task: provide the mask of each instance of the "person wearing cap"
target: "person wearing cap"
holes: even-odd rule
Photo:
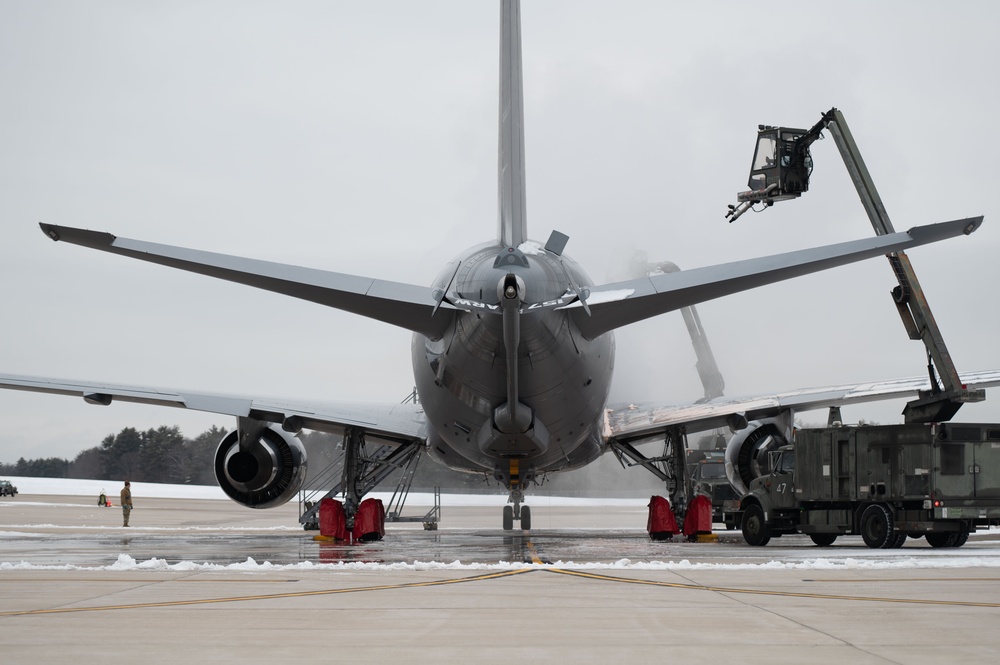
[[[120,497],[121,505],[123,512],[123,527],[129,527],[129,518],[132,507],[132,500],[130,486],[130,481],[125,481],[123,489],[121,490]]]

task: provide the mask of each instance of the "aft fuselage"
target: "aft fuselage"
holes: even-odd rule
[[[580,334],[564,306],[575,300],[569,284],[588,285],[593,283],[573,260],[546,252],[533,243],[525,243],[510,264],[503,261],[505,248],[493,241],[468,250],[446,267],[432,285],[466,308],[456,311],[453,324],[441,338],[434,341],[419,333],[413,336],[412,357],[416,387],[430,427],[429,454],[453,468],[490,473],[506,483],[514,472],[522,482],[539,473],[578,467],[590,462],[604,451],[600,425],[614,366],[614,338],[610,332],[589,341]],[[518,403],[530,411],[531,422],[524,432],[497,424],[497,412],[508,399],[508,365],[498,284],[511,273],[523,283],[524,302],[519,309],[516,375]]]

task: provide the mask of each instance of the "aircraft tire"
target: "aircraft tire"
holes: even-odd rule
[[[742,533],[745,541],[752,546],[765,546],[770,540],[770,531],[766,524],[762,508],[757,504],[752,504],[747,507],[744,513],[742,521]]]
[[[520,522],[520,526],[522,530],[530,530],[531,526],[531,517],[530,508],[527,506],[522,506],[521,509]]]
[[[508,531],[513,530],[513,507],[509,505],[503,507],[503,530]]]

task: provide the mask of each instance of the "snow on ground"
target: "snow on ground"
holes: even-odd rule
[[[257,562],[252,557],[243,562],[224,564],[184,561],[172,564],[158,557],[140,562],[123,552],[113,564],[101,566],[85,566],[66,564],[47,565],[24,562],[14,563],[0,562],[0,571],[25,570],[142,571],[170,571],[174,572],[209,571],[265,572],[276,571],[386,571],[395,570],[418,571],[441,570],[510,570],[526,568],[554,568],[566,570],[603,570],[610,571],[633,570],[662,571],[729,570],[753,571],[782,570],[899,570],[965,568],[1000,568],[1000,556],[969,558],[950,556],[935,557],[909,556],[881,559],[869,559],[861,557],[827,558],[823,557],[807,559],[757,563],[694,562],[684,559],[677,561],[634,561],[623,559],[611,563],[559,561],[541,564],[501,561],[494,563],[432,562],[398,562],[394,563],[352,562],[318,563],[307,561],[290,564],[273,564],[267,561]]]
[[[31,495],[79,496],[96,497],[103,492],[114,501],[122,488],[123,482],[98,480],[18,477],[8,476],[4,477],[18,488],[19,495],[27,498]],[[218,486],[184,485],[137,482],[131,482],[132,493],[137,497],[187,499],[209,499],[230,500]],[[593,499],[589,498],[537,496],[532,495],[531,506],[625,506],[646,507],[649,498],[633,499]],[[506,493],[474,495],[458,494],[442,494],[441,499],[442,506],[503,506],[506,502]],[[413,492],[407,496],[407,506],[432,506],[434,502],[433,494]],[[368,495],[388,502],[392,492],[373,492]]]
[[[33,495],[79,496],[96,497],[103,492],[114,499],[119,493],[124,483],[100,480],[20,477],[7,476],[5,478],[18,488],[19,496],[26,497]],[[154,498],[204,499],[228,499],[218,486],[184,485],[175,485],[154,483],[132,482],[131,487],[134,494]]]
[[[138,560],[122,552],[111,565],[88,566],[67,564],[41,564],[24,561],[0,563],[0,571],[34,570],[139,571],[233,571],[250,573],[276,571],[435,570],[504,570],[539,567],[597,570],[833,570],[837,569],[882,570],[1000,567],[1000,548],[991,543],[975,543],[971,542],[960,550],[947,549],[912,552],[894,550],[846,551],[840,554],[834,548],[817,557],[813,552],[784,549],[769,561],[691,561],[687,559],[638,561],[625,558],[610,562],[557,561],[551,564],[526,564],[521,562],[500,560],[494,563],[416,561],[392,563],[350,562],[320,563],[305,561],[289,564],[273,564],[267,561],[257,562],[252,558],[227,564],[185,561],[173,563],[157,558]],[[18,503],[32,502],[32,496],[76,496],[95,497],[104,490],[114,501],[122,483],[95,480],[7,477],[19,490]],[[160,498],[229,500],[218,487],[161,484],[132,482],[133,493],[142,497]],[[620,506],[645,508],[648,499],[592,499],[532,496],[532,506]],[[507,500],[504,495],[456,495],[444,494],[441,502],[446,506],[500,506]],[[52,536],[19,531],[0,531],[0,538],[42,538]],[[433,505],[433,495],[413,493],[408,500],[409,505]],[[299,527],[273,526],[260,529],[240,526],[240,530],[287,530]],[[178,530],[174,528],[147,527],[145,531]],[[375,495],[388,501],[389,493]],[[186,526],[184,530],[197,531],[199,527]],[[214,526],[204,529],[215,532],[221,527]],[[6,529],[14,529],[20,526],[7,524]]]

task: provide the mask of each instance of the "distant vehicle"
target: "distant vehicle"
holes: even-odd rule
[[[693,494],[703,494],[709,497],[712,503],[712,517],[714,523],[725,523],[726,529],[733,529],[739,526],[734,514],[739,505],[739,497],[728,480],[725,468],[724,453],[710,452],[705,454],[705,459],[695,464],[691,476],[692,490]]]
[[[4,480],[0,480],[0,496],[15,496],[18,492],[17,487],[11,484],[10,481]]]

